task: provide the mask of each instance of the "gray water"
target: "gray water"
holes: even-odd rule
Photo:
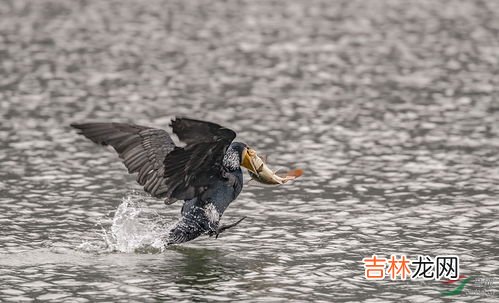
[[[462,293],[452,298],[443,297],[441,292],[453,288],[438,281],[366,281],[362,258],[373,255],[459,255],[461,274],[486,279],[499,278],[499,101],[499,1],[147,1],[0,1],[0,5],[0,301],[109,302],[203,301],[440,302],[454,301],[497,302],[499,293],[476,294]],[[271,167],[301,168],[306,172],[299,180],[276,188],[248,184],[223,217],[225,223],[247,215],[248,219],[216,239],[204,237],[184,245],[164,249],[160,237],[177,218],[181,205],[164,206],[161,201],[145,196],[114,153],[75,134],[68,123],[86,121],[113,121],[130,122],[167,129],[171,117],[184,116],[214,121],[237,131],[238,138],[269,157]],[[471,282],[465,289],[479,288]]]

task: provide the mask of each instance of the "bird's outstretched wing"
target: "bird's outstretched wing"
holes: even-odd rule
[[[156,198],[164,197],[164,194],[167,190],[164,180],[164,171],[165,173],[164,161],[167,154],[174,150],[175,145],[166,131],[137,125],[121,123],[85,123],[81,124],[71,124],[72,127],[81,130],[78,132],[92,141],[99,144],[112,146],[117,152],[127,168],[129,173],[134,173],[138,172],[137,181],[139,184],[144,186],[144,190]]]
[[[204,192],[215,179],[220,177],[223,158],[228,147],[236,135],[233,131],[214,123],[184,118],[176,118],[171,124],[174,133],[178,136],[180,140],[186,143],[186,147],[176,147],[167,132],[163,130],[136,125],[120,123],[95,123],[71,124],[72,127],[79,129],[81,134],[98,144],[109,145],[116,150],[130,173],[138,173],[137,179],[138,183],[144,186],[144,190],[155,197],[162,198],[166,197],[170,198],[165,203],[197,197]]]
[[[229,129],[214,123],[198,120],[186,118],[177,118],[171,121],[171,125],[173,132],[178,136],[179,140],[189,145],[200,143],[230,142],[236,137],[236,133]]]
[[[207,190],[209,184],[213,183],[216,179],[221,177],[221,170],[223,158],[228,147],[236,136],[235,132],[231,130],[214,123],[185,118],[177,118],[171,122],[172,131],[187,145],[183,148],[177,147],[165,157],[165,170],[164,175],[168,189],[167,196],[179,199],[190,199],[198,196]]]

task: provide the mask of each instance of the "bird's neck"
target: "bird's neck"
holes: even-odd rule
[[[240,159],[239,155],[237,151],[231,148],[229,148],[225,154],[222,162],[225,169],[232,172],[233,171],[237,171],[235,170],[240,169]]]

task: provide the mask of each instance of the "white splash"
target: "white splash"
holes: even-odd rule
[[[116,251],[130,253],[158,253],[163,251],[165,247],[165,239],[168,234],[170,225],[162,222],[161,217],[154,211],[144,206],[144,196],[134,193],[124,196],[122,203],[119,206],[116,211],[110,228],[102,228],[102,237],[105,243],[92,241],[83,243],[79,248],[82,250],[96,252],[104,250],[108,252]]]

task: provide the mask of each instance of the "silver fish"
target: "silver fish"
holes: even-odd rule
[[[248,148],[243,158],[245,162],[243,167],[247,167],[249,172],[252,179],[261,183],[269,185],[274,185],[283,184],[287,182],[295,179],[303,174],[303,170],[299,169],[292,170],[288,172],[284,175],[278,175],[276,172],[269,168],[265,161],[258,156],[255,150]]]

